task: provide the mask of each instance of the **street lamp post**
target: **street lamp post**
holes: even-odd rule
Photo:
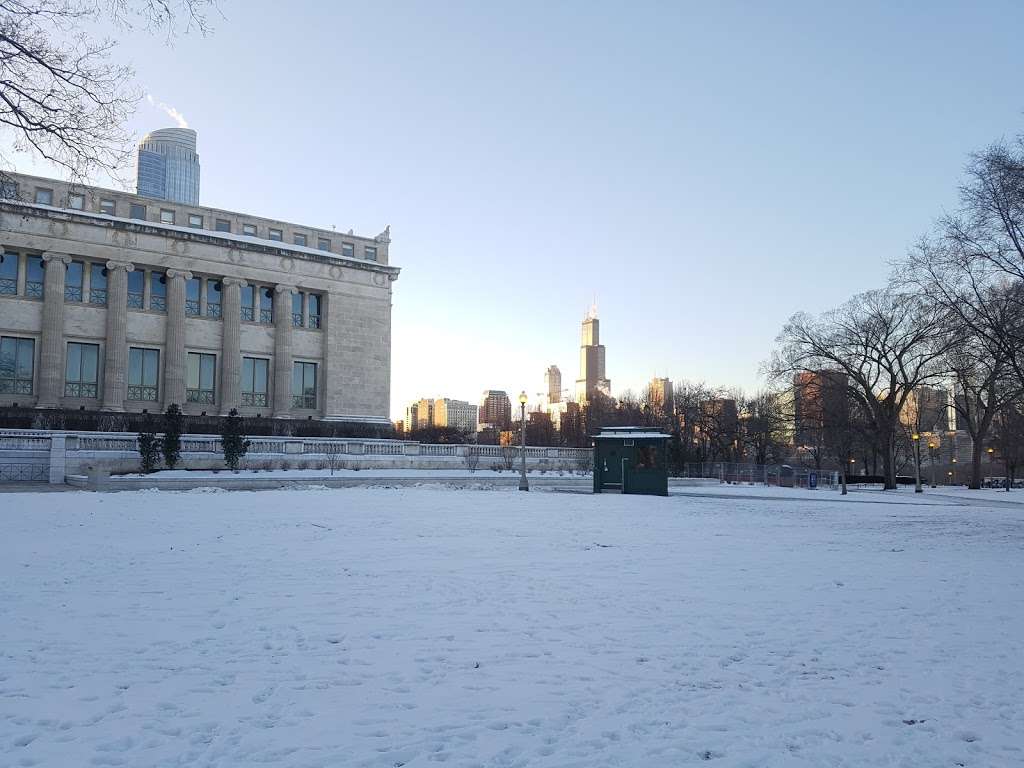
[[[957,484],[955,472],[956,470],[956,465],[958,461],[957,457],[953,456],[951,460],[953,467],[949,474],[951,478],[951,482],[954,486]]]
[[[936,460],[938,453],[938,447],[936,443],[930,440],[928,444],[930,458],[932,479],[932,488],[937,488],[936,475]]]
[[[915,478],[915,493],[922,493],[923,491],[920,474],[920,434],[915,431],[912,435],[914,454]]]
[[[519,401],[521,408],[521,475],[519,485],[519,491],[529,491],[529,486],[526,471],[526,424],[525,409],[527,401],[527,395],[524,389],[519,396]]]

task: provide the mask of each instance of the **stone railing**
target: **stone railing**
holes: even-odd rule
[[[445,469],[468,467],[474,461],[479,468],[504,467],[521,460],[520,446],[425,444],[409,441],[354,438],[320,438],[253,436],[242,467],[270,469],[346,467],[350,468]],[[136,433],[52,432],[37,430],[0,430],[0,465],[6,456],[50,465],[50,479],[67,474],[82,474],[97,466],[112,473],[138,471],[140,461]],[[526,458],[528,467],[574,471],[587,466],[592,455],[591,449],[526,446]],[[182,435],[182,469],[223,468],[221,440],[217,435]]]

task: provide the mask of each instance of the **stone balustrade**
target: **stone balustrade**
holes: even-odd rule
[[[518,466],[521,449],[517,446],[426,444],[407,441],[354,438],[322,438],[253,436],[243,465],[262,469],[277,468],[299,468],[300,463],[318,469],[332,461],[340,461],[351,468],[448,469],[466,467],[471,455],[477,456],[480,469],[498,466],[509,468],[510,459]],[[33,461],[49,464],[51,482],[62,482],[63,474],[85,474],[89,467],[101,467],[112,473],[137,471],[139,467],[136,433],[52,432],[37,430],[0,430],[0,466],[5,456],[34,457]],[[592,450],[584,448],[526,446],[527,465],[532,468],[542,467],[552,470],[576,470],[590,462]],[[215,435],[182,435],[182,469],[223,468],[221,438]]]

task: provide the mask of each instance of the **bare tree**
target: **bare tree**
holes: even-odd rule
[[[851,401],[861,408],[877,438],[883,454],[885,488],[896,488],[896,452],[901,413],[913,389],[936,379],[941,372],[940,360],[945,350],[941,312],[917,295],[888,290],[869,292],[855,297],[839,308],[816,318],[801,312],[791,318],[778,337],[780,348],[774,355],[770,368],[772,375],[785,382],[798,372],[837,369],[848,377],[847,391]]]
[[[777,463],[784,457],[787,442],[786,437],[787,428],[790,421],[780,392],[765,390],[742,401],[742,440],[754,462],[763,465],[770,462]]]
[[[345,446],[342,442],[332,441],[324,444],[323,449],[331,475],[333,476],[336,470],[340,469],[342,462],[342,458]]]
[[[980,488],[982,451],[996,413],[1024,389],[1024,194],[1024,137],[1012,142],[1000,142],[972,155],[966,169],[966,178],[960,189],[960,205],[958,211],[940,218],[932,235],[920,240],[898,272],[898,278],[916,284],[930,300],[941,306],[951,318],[953,340],[947,358],[958,421],[973,439],[970,488]]]
[[[1020,379],[1013,375],[1007,347],[985,334],[978,333],[973,327],[962,325],[957,328],[953,341],[946,353],[946,367],[950,371],[953,393],[952,405],[957,417],[957,426],[963,428],[972,438],[971,472],[969,488],[976,489],[981,488],[983,451],[996,414],[1019,398],[1021,393]],[[1010,305],[1004,304],[1004,309],[1014,311]]]
[[[464,459],[464,463],[466,467],[471,473],[475,473],[478,468],[481,455],[481,448],[477,445],[469,445],[465,447]]]
[[[1019,320],[1024,314],[1024,154],[1024,136],[1011,143],[997,143],[971,156],[960,192],[960,209],[939,219],[933,235],[921,239],[898,272],[898,279],[915,283],[929,298],[942,306],[989,349],[1005,359],[1020,381],[1024,381],[1024,324]]]
[[[1008,492],[1013,486],[1017,469],[1024,461],[1024,404],[1020,400],[1005,403],[998,411],[994,419],[993,440],[993,445],[997,459],[1001,460],[1004,465],[1005,479],[1005,487]]]
[[[84,178],[96,170],[117,170],[127,158],[130,136],[124,124],[141,95],[132,83],[133,72],[129,66],[112,62],[111,55],[117,43],[111,39],[95,39],[88,30],[103,24],[125,31],[135,26],[166,33],[168,37],[189,29],[208,30],[207,15],[215,0],[0,0],[0,125],[12,136],[0,151],[0,168],[11,165],[5,150],[33,154],[65,169],[75,179]]]

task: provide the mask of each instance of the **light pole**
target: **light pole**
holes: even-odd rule
[[[526,471],[526,424],[525,409],[527,401],[527,395],[524,389],[519,396],[519,401],[521,408],[521,475],[519,485],[519,491],[529,491],[529,486]]]
[[[920,474],[920,434],[915,431],[912,435],[914,454],[915,478],[915,493],[922,493],[923,491]]]
[[[955,473],[958,460],[956,456],[953,456],[951,460],[953,467],[949,474],[951,478],[951,483],[955,486],[957,482]]]
[[[930,458],[932,479],[932,488],[937,488],[936,477],[936,460],[938,453],[938,446],[934,441],[929,440],[928,445]]]

